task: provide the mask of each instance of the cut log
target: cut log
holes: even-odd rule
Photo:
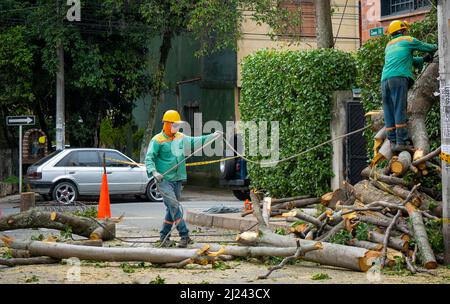
[[[8,259],[0,258],[0,265],[3,265],[11,267],[25,265],[49,264],[54,264],[59,263],[60,260],[49,257],[44,256],[42,257],[20,258],[14,258]]]
[[[294,201],[306,199],[310,198],[310,196],[308,195],[301,195],[303,196],[298,196],[294,197],[284,198],[276,199],[272,198],[271,202],[272,206],[274,206],[282,203]]]
[[[404,252],[408,252],[409,249],[408,238],[403,239],[394,237],[389,237],[388,243],[388,247]],[[368,234],[368,239],[369,241],[374,243],[383,244],[383,243],[385,236],[384,234],[376,232],[377,231],[370,231]]]
[[[353,239],[349,241],[348,240],[347,245],[352,246],[368,249],[368,250],[381,251],[383,247],[382,244],[373,243],[373,242],[355,239]]]
[[[326,233],[316,239],[317,241],[321,241],[326,242],[333,236],[340,231],[344,229],[345,229],[345,221],[341,221],[340,223],[335,226],[330,230]]]
[[[306,253],[303,259],[325,265],[340,267],[357,271],[366,271],[371,267],[374,260],[380,256],[380,252],[361,248],[336,244],[321,242],[323,249]],[[255,245],[282,247],[289,247],[294,248],[291,254],[295,253],[296,241],[297,240],[289,236],[284,236],[278,235],[268,230],[263,230],[265,231],[244,233],[238,237],[238,242],[251,243]],[[304,240],[300,240],[301,246],[305,246],[314,242],[315,241]]]
[[[99,222],[94,219],[55,212],[38,211],[32,208],[31,210],[15,214],[0,218],[0,231],[3,231],[19,229],[42,228],[53,229],[64,231],[70,228],[73,234],[89,238],[94,231],[98,234]],[[113,227],[115,227],[115,223],[109,219],[99,223],[103,226],[109,229],[108,231],[104,231],[99,234],[102,238],[105,241],[114,239]]]
[[[276,205],[272,207],[272,210],[287,209],[302,208],[311,205],[316,204],[320,202],[320,198],[309,198],[305,199],[302,199],[285,202]]]
[[[368,167],[367,167],[361,172],[361,176],[367,178],[367,179],[372,178],[380,181],[386,183],[393,185],[400,185],[405,187],[410,188],[414,186],[411,182],[406,181],[401,178],[389,176],[382,174],[381,170]]]
[[[407,203],[405,206],[407,209],[409,216],[411,220],[414,234],[415,240],[418,246],[418,249],[421,254],[421,258],[423,266],[427,269],[434,269],[438,266],[432,249],[429,243],[421,212],[413,205],[411,203]]]
[[[376,201],[382,201],[395,204],[399,204],[399,199],[392,195],[380,190],[369,182],[368,180],[363,180],[354,185],[355,190],[359,195],[360,200],[366,205]]]
[[[334,209],[339,201],[343,202],[347,200],[347,198],[346,194],[344,190],[339,188],[340,189],[335,190],[335,191],[324,194],[320,199],[321,204],[329,208]]]
[[[408,170],[411,164],[412,160],[411,154],[407,151],[402,151],[395,160],[392,161],[391,164],[390,168],[392,172],[401,176]]]
[[[390,221],[382,218],[380,218],[369,216],[365,216],[359,215],[358,218],[361,222],[369,223],[378,226],[384,227],[388,227],[390,223]],[[411,232],[410,232],[405,224],[401,224],[397,223],[395,227],[398,230],[411,236]]]
[[[322,224],[322,222],[318,219],[305,213],[300,210],[296,209],[291,212],[286,214],[287,215],[294,216],[299,219],[305,221],[314,225],[318,228],[320,228]],[[325,229],[329,231],[332,227],[328,225],[326,225]],[[285,215],[284,213],[283,216]]]

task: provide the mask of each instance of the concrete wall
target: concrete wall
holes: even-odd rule
[[[403,14],[392,16],[381,17],[381,4],[380,0],[361,0],[361,39],[363,43],[371,38],[370,35],[370,29],[380,27],[384,27],[385,32],[391,21],[399,19],[400,20],[405,20],[411,23],[417,21],[422,20],[425,16],[429,9],[424,9],[411,13]]]
[[[237,42],[239,48],[237,53],[238,69],[237,81],[239,88],[241,83],[240,70],[240,64],[242,59],[246,56],[258,50],[266,48],[298,50],[316,49],[315,37],[300,37],[300,42],[293,44],[289,41],[281,38],[272,41],[269,35],[270,27],[266,24],[258,25],[251,19],[252,11],[245,12],[246,17],[242,25],[242,30],[243,34],[242,39]],[[331,0],[332,8],[334,12],[332,20],[334,37],[338,37],[336,41],[336,48],[348,51],[354,51],[358,49],[360,45],[359,36],[359,25],[358,0],[349,0],[345,8],[346,0]]]

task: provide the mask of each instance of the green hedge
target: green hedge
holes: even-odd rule
[[[331,49],[323,49],[310,51],[283,51],[265,50],[257,52],[245,58],[242,65],[242,83],[241,98],[239,106],[242,121],[280,121],[280,158],[285,158],[330,139],[331,99],[333,91],[351,89],[356,73],[356,62],[351,54]],[[332,176],[331,163],[332,149],[330,144],[292,160],[281,163],[274,167],[264,168],[257,165],[248,164],[250,177],[253,187],[267,191],[274,196],[287,196],[301,194],[321,195],[330,189],[329,183]],[[254,160],[262,157],[253,157]]]

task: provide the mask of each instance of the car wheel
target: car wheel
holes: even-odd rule
[[[152,201],[153,202],[162,202],[163,200],[162,196],[158,191],[156,184],[156,180],[152,179],[147,186],[146,196],[148,200]]]
[[[221,161],[220,164],[220,178],[227,180],[232,179],[234,176],[236,170],[235,166],[236,162],[236,159],[228,159],[230,160]]]
[[[53,189],[52,194],[53,200],[63,204],[68,204],[72,203],[77,200],[78,196],[78,191],[76,187],[72,182],[64,181],[65,182],[61,182],[57,183]]]
[[[233,193],[235,197],[239,200],[244,201],[248,199],[250,200],[250,191],[248,190],[233,190]]]

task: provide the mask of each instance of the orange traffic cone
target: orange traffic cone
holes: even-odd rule
[[[110,203],[109,191],[108,188],[107,175],[104,173],[102,177],[101,191],[100,194],[98,209],[98,214],[97,218],[100,219],[107,218],[111,218]]]

